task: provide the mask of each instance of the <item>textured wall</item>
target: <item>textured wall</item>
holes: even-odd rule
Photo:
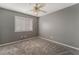
[[[37,18],[33,16],[27,15],[21,13],[8,10],[1,8],[0,9],[0,44],[8,42],[10,42],[18,40],[23,39],[22,36],[27,36],[23,38],[33,37],[31,36],[37,36],[37,30],[38,32],[37,27],[38,24],[36,23],[38,22]],[[15,26],[14,19],[15,21],[15,16],[18,16],[29,17],[33,18],[33,32],[13,32],[15,31],[15,27],[13,26]]]
[[[40,17],[39,22],[39,34],[42,36],[46,37],[51,38],[56,41],[67,44],[68,45],[74,46],[79,48],[79,4],[74,5],[72,6],[61,10],[47,15]]]

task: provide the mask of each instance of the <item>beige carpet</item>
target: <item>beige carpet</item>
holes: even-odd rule
[[[46,40],[38,38],[39,37],[35,37],[33,38],[24,40],[21,42],[19,42],[17,43],[4,46],[1,46],[0,49],[0,55],[72,55],[73,53],[69,51],[67,47],[62,46],[55,43],[50,42]]]

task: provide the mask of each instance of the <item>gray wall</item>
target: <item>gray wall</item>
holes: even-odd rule
[[[19,40],[30,37],[37,36],[38,33],[36,32],[38,31],[37,27],[38,23],[37,25],[38,20],[36,19],[39,19],[33,16],[28,15],[17,12],[12,11],[1,8],[0,9],[0,44],[7,43],[7,42],[11,42]],[[17,16],[29,17],[33,18],[33,32],[14,32],[15,30],[14,31],[15,27],[14,28],[15,25],[14,20],[16,15]],[[25,37],[21,38],[23,37],[21,36],[27,36]]]
[[[52,40],[58,41],[59,42],[64,43],[68,45],[75,46],[73,47],[78,47],[79,49],[79,4],[74,5],[72,6],[61,10],[47,15],[40,17],[39,22],[39,35],[44,37],[49,38]]]

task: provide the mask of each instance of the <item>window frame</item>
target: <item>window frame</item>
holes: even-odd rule
[[[33,32],[33,18],[30,17],[15,16],[15,23],[14,24],[15,24],[14,30],[15,32]],[[23,24],[20,22],[19,24],[18,21],[23,21],[25,23]],[[31,26],[31,29],[29,27],[25,27],[29,25],[29,26]],[[18,25],[21,28],[17,29]],[[27,22],[31,22],[31,24]],[[28,21],[29,19],[30,21]],[[22,27],[23,29],[21,29]],[[28,25],[25,24],[28,24]],[[23,25],[25,25],[23,26]],[[23,20],[24,20],[24,21]],[[26,20],[27,20],[27,21]],[[18,23],[18,24],[17,23]],[[19,25],[20,24],[20,25]],[[22,24],[22,25],[21,24]],[[23,28],[24,27],[24,28]],[[29,29],[30,29],[30,30]]]

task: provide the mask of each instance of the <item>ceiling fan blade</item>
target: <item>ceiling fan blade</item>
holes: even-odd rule
[[[38,10],[45,13],[47,12],[43,10],[42,10]]]
[[[45,6],[41,5],[37,8],[43,8]]]

